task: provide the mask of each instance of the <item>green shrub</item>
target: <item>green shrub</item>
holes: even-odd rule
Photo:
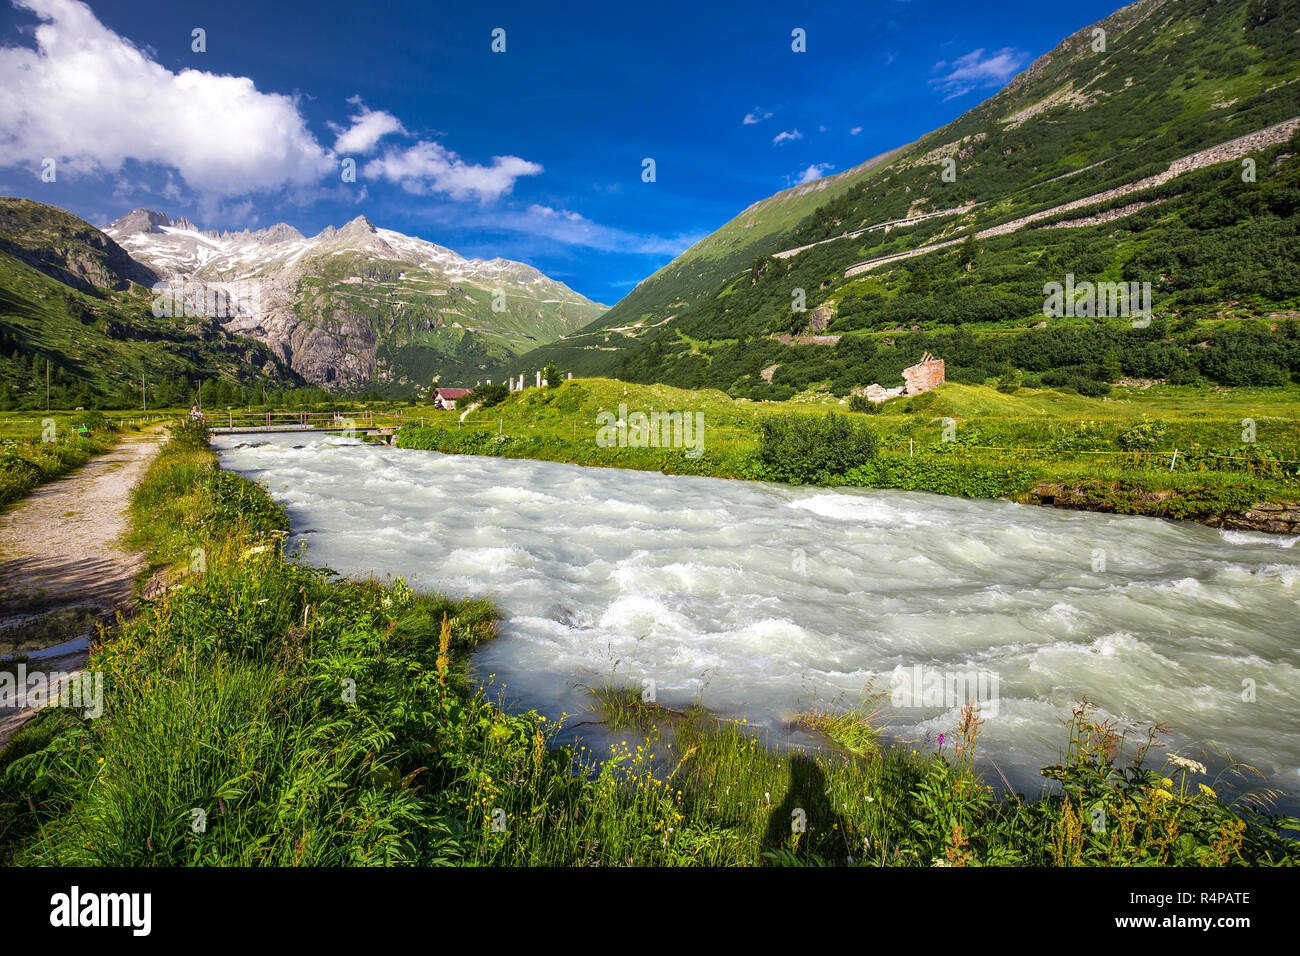
[[[472,392],[467,403],[478,403],[481,408],[488,408],[497,405],[506,399],[510,393],[507,385],[502,383],[477,386]]]
[[[207,425],[200,419],[186,418],[172,424],[169,428],[170,440],[177,448],[190,449],[206,448],[209,442],[210,431]]]
[[[1118,439],[1119,446],[1126,450],[1135,451],[1143,451],[1152,450],[1162,446],[1164,442],[1167,430],[1167,424],[1163,421],[1151,419],[1144,415],[1141,419],[1133,424],[1121,434]]]
[[[759,458],[769,478],[794,484],[817,483],[842,475],[869,462],[877,453],[877,439],[870,430],[830,411],[824,418],[798,415],[771,416],[763,420]]]
[[[84,435],[65,428],[56,440],[24,439],[6,440],[0,444],[0,506],[21,499],[37,486],[66,474],[112,447],[114,430],[108,427]]]

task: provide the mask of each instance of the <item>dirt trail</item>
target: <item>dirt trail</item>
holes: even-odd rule
[[[160,448],[161,431],[131,437],[70,475],[40,487],[0,518],[0,654],[29,654],[92,634],[95,621],[107,619],[132,600],[134,579],[145,566],[145,557],[122,543],[130,524],[127,509],[131,492]],[[85,664],[86,648],[75,646],[63,652],[27,660],[27,671],[76,673]],[[0,704],[0,747],[32,715],[31,709]]]

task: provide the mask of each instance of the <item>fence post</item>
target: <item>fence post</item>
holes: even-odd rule
[[[914,440],[911,438],[909,438],[909,458],[914,457]]]

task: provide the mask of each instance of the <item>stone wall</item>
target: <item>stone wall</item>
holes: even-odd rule
[[[1173,161],[1167,170],[1149,177],[978,231],[975,237],[982,239],[1013,233],[1034,222],[1098,204],[1161,185],[1184,173],[1228,161],[1237,160],[1276,144],[1288,142],[1300,126],[1300,116],[1188,155]],[[935,243],[859,263],[848,268],[843,275],[847,278],[889,264],[960,244],[964,237]]]

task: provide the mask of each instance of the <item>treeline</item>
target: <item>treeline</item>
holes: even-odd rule
[[[888,387],[902,384],[901,373],[928,351],[945,359],[948,380],[976,384],[992,379],[1010,385],[1067,387],[1092,396],[1107,393],[1111,383],[1123,377],[1169,380],[1172,384],[1196,384],[1203,381],[1226,386],[1274,386],[1300,380],[1300,322],[1294,319],[1279,323],[1276,331],[1258,320],[1207,332],[1156,316],[1148,328],[1134,328],[1129,322],[1099,321],[1089,325],[1048,327],[1004,335],[977,335],[966,329],[909,332],[879,341],[864,335],[844,336],[835,346],[787,346],[767,338],[746,339],[714,348],[707,355],[678,352],[668,361],[652,348],[631,357],[620,376],[633,381],[653,381],[684,388],[715,388],[750,399],[785,400],[812,383],[826,382],[834,394],[844,396],[854,387],[877,382]],[[761,372],[777,365],[768,382]]]
[[[246,407],[250,406],[297,407],[337,401],[341,398],[354,401],[380,401],[381,397],[373,388],[354,394],[340,395],[318,387],[286,387],[282,381],[270,379],[241,383],[227,377],[206,378],[201,381],[180,376],[145,376],[119,382],[107,393],[76,370],[49,359],[48,372],[48,407],[58,409],[82,408],[104,410],[137,409],[146,401],[149,408],[186,407],[197,403],[206,408]],[[34,411],[47,408],[47,359],[39,354],[25,355],[16,351],[10,356],[0,356],[0,411]]]

